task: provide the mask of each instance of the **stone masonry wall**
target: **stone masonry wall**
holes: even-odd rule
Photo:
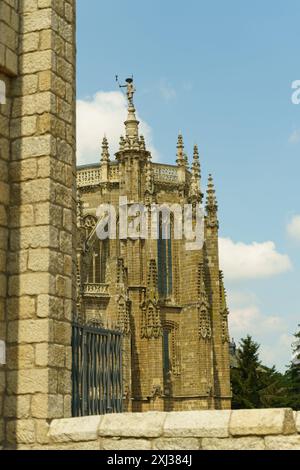
[[[0,81],[5,84],[5,103],[0,103],[0,340],[6,341],[6,309],[7,279],[6,271],[8,243],[9,195],[10,191],[9,184],[10,139],[10,120],[12,105],[12,99],[11,94],[13,77],[17,76],[18,68],[18,57],[17,53],[19,26],[18,2],[14,0],[1,0],[0,5]],[[4,366],[0,364],[0,444],[4,437],[4,422],[3,418],[4,404],[4,392],[6,384]]]
[[[155,451],[166,450],[293,450],[300,450],[300,412],[296,413],[289,409],[266,409],[264,410],[217,410],[162,413],[164,412],[129,413],[58,420],[52,421],[47,438],[48,443],[43,446],[36,446],[20,445],[18,449],[25,449],[96,450],[120,451],[125,450],[151,450]]]
[[[0,247],[0,339],[7,339],[7,367],[0,366],[0,445],[3,440],[9,448],[15,447],[26,438],[27,443],[43,442],[48,428],[48,420],[71,416],[71,320],[75,299],[75,227],[76,223],[75,158],[75,0],[0,0],[0,77],[5,77],[8,93],[8,107],[1,106],[0,125]],[[3,252],[7,251],[7,261]]]

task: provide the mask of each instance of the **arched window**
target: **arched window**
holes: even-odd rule
[[[180,355],[178,337],[178,324],[172,321],[164,321],[163,324],[163,365],[164,375],[167,376],[171,371],[174,376],[180,375]]]
[[[158,288],[160,296],[166,298],[172,296],[172,283],[173,285],[172,272],[173,267],[172,264],[172,243],[173,221],[172,217],[166,218],[164,214],[159,213],[159,226],[158,249]]]
[[[98,284],[105,283],[106,271],[107,262],[109,257],[109,239],[103,240],[103,241],[96,239],[93,249],[91,261],[89,269],[88,277],[87,282],[93,284]],[[86,232],[86,238],[88,238],[91,233],[96,226],[98,220],[94,217],[89,215],[84,220],[84,224]]]

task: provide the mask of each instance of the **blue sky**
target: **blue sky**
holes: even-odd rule
[[[300,320],[300,218],[300,202],[298,185],[300,170],[300,107],[291,102],[292,82],[300,78],[299,61],[299,32],[300,2],[292,0],[285,2],[260,1],[244,2],[237,0],[217,1],[179,0],[126,1],[102,2],[93,0],[78,0],[78,61],[79,139],[83,140],[80,162],[97,161],[101,139],[105,131],[114,140],[113,125],[120,126],[124,104],[114,81],[116,73],[122,80],[133,73],[137,90],[135,101],[149,144],[159,161],[174,163],[178,131],[183,133],[187,151],[190,156],[194,143],[198,143],[202,161],[202,171],[205,185],[209,171],[214,175],[219,203],[224,268],[231,312],[231,332],[237,340],[249,331],[262,346],[262,357],[270,365],[275,364],[282,369],[290,360],[290,340]],[[83,122],[89,123],[98,139],[93,147],[89,146],[93,138],[85,139]],[[238,257],[243,266],[233,265]],[[240,268],[244,272],[243,280],[238,275]]]

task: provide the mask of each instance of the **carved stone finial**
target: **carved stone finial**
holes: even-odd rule
[[[192,168],[192,173],[190,189],[190,197],[197,200],[197,201],[202,202],[203,195],[201,192],[200,180],[201,176],[201,170],[199,156],[198,147],[196,144],[194,147],[193,159]]]
[[[211,174],[210,173],[208,181],[207,198],[206,202],[207,220],[208,226],[212,228],[218,228],[219,225],[218,222],[217,214],[218,210],[218,206],[216,197],[214,184],[213,179]]]
[[[109,151],[109,149],[108,141],[105,135],[102,142],[102,148],[101,161],[102,163],[109,162],[110,158]]]
[[[176,162],[179,167],[185,167],[186,165],[186,157],[184,152],[184,148],[183,137],[181,133],[178,135],[177,148],[177,158]]]

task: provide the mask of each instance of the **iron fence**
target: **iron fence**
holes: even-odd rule
[[[74,321],[72,327],[72,413],[73,417],[122,412],[123,391],[122,388],[122,333],[118,331],[108,330],[93,324],[83,324],[78,321]]]

